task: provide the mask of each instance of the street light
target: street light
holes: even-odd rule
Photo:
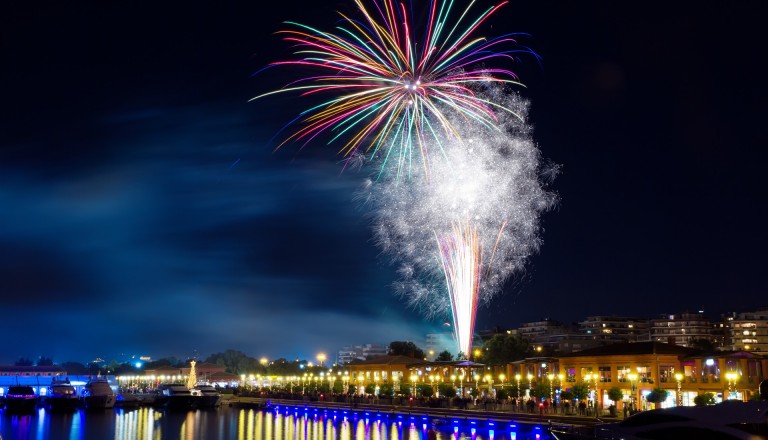
[[[532,396],[531,397],[532,390],[532,383],[533,375],[529,373],[527,374],[527,378],[529,382],[528,394],[529,400]]]
[[[326,359],[326,355],[323,353],[319,353],[316,357],[320,364],[320,368],[324,366],[324,362]]]
[[[551,373],[546,377],[548,377],[550,388],[550,402],[554,401],[553,400],[553,380],[555,376],[555,375]]]
[[[493,390],[493,379],[491,375],[490,374],[486,374],[485,378],[484,378],[486,383],[488,383],[488,396],[491,397]]]
[[[683,403],[683,399],[681,390],[681,386],[683,378],[683,375],[680,373],[675,373],[675,375],[674,376],[677,382],[677,405],[682,407]]]
[[[736,382],[738,378],[738,374],[735,372],[729,372],[725,375],[728,382],[728,387],[729,395],[728,399],[730,399],[732,394],[735,390],[735,382]]]
[[[504,381],[506,377],[503,373],[499,375],[499,379],[501,383],[500,388],[501,389],[503,390],[504,388]]]
[[[410,377],[412,383],[412,387],[411,392],[412,397],[415,397],[416,393],[415,394],[415,389],[417,377],[414,373]]]
[[[515,378],[517,383],[517,395],[518,403],[519,405],[520,393],[520,387],[521,375],[519,374],[515,374]]]
[[[631,386],[632,393],[631,398],[631,410],[635,410],[636,389],[636,385],[635,384],[639,376],[635,373],[630,373],[626,376],[629,378]]]

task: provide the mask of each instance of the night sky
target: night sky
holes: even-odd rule
[[[2,296],[0,364],[43,355],[59,362],[129,354],[184,357],[235,349],[256,357],[313,358],[320,351],[332,353],[344,345],[423,339],[426,332],[445,327],[405,308],[391,290],[396,271],[371,240],[370,218],[352,199],[363,175],[341,170],[335,147],[290,145],[273,153],[275,133],[309,103],[288,97],[248,103],[249,98],[282,85],[284,72],[274,70],[252,75],[271,61],[290,57],[290,47],[273,33],[288,19],[331,30],[341,11],[354,14],[354,3],[283,0],[264,7],[258,2],[42,2],[13,2],[0,8],[0,288]],[[524,31],[522,41],[542,57],[540,64],[530,57],[510,66],[528,87],[519,91],[531,101],[534,136],[544,156],[563,169],[551,187],[560,195],[559,207],[543,217],[542,250],[492,305],[479,311],[477,328],[508,327],[545,317],[571,322],[596,314],[652,316],[702,309],[713,316],[729,311],[745,311],[768,305],[765,295],[766,156],[766,2],[658,2],[529,2],[507,4],[481,32],[484,36]]]

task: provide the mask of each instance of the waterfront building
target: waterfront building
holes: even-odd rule
[[[729,339],[731,350],[741,350],[763,355],[768,355],[768,308],[750,312],[735,313],[728,321]]]
[[[404,394],[413,393],[415,386],[428,384],[434,386],[443,383],[452,383],[461,394],[462,390],[471,386],[475,386],[484,381],[486,374],[485,365],[466,360],[448,361],[427,361],[406,356],[383,356],[363,361],[356,361],[349,364],[349,375],[348,379],[357,389],[358,394],[363,394],[367,385],[372,384],[376,387],[385,383],[392,385],[396,392],[400,392]]]
[[[691,406],[697,394],[712,393],[717,401],[732,399],[747,400],[756,394],[760,382],[768,377],[768,358],[752,353],[737,351],[724,352],[720,351],[705,352],[682,346],[652,341],[646,342],[614,344],[559,356],[557,368],[564,378],[563,389],[578,383],[586,383],[590,388],[591,398],[598,407],[604,410],[614,403],[620,411],[625,405],[632,405],[638,409],[650,409],[650,404],[644,399],[654,388],[661,387],[669,392],[667,400],[660,405],[664,407],[679,405]],[[617,386],[625,396],[622,402],[612,402],[608,397],[608,390]]]
[[[583,321],[579,322],[579,333],[593,340],[600,341],[604,343],[633,342],[648,341],[650,337],[649,330],[649,320],[637,317],[620,316],[610,315],[597,315],[588,317]]]
[[[659,318],[651,320],[651,340],[688,347],[695,341],[700,340],[704,340],[715,344],[712,334],[713,325],[710,320],[705,317],[702,311],[696,313],[684,312],[680,314],[666,315],[660,315]]]

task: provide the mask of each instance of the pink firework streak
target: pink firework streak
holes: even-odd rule
[[[468,356],[471,354],[473,334],[481,281],[481,273],[483,261],[481,242],[476,228],[468,222],[460,225],[454,224],[452,233],[438,239],[441,261],[449,294],[453,317],[455,335],[460,351]]]
[[[342,20],[335,33],[322,31],[299,23],[287,22],[298,29],[280,31],[285,40],[293,44],[300,59],[275,62],[270,66],[289,66],[314,69],[324,73],[299,79],[280,89],[259,95],[251,100],[280,93],[295,92],[305,97],[317,94],[330,95],[329,99],[304,111],[286,127],[296,124],[301,126],[282,141],[278,148],[288,142],[297,141],[304,146],[325,132],[332,132],[329,143],[343,138],[340,153],[347,157],[366,155],[381,162],[381,171],[394,162],[398,175],[409,174],[415,158],[419,157],[424,170],[428,169],[426,136],[439,141],[437,133],[447,134],[450,138],[461,139],[460,132],[451,121],[471,119],[496,130],[498,110],[513,112],[501,104],[478,94],[477,89],[493,84],[518,83],[516,74],[506,69],[476,67],[498,59],[513,60],[516,53],[533,53],[519,45],[511,34],[489,39],[474,35],[483,22],[507,2],[490,7],[473,20],[465,19],[474,1],[461,13],[455,22],[449,23],[453,2],[431,1],[426,21],[418,24],[424,36],[416,38],[412,17],[405,5],[388,0],[374,1],[369,7],[359,0],[355,0],[363,20],[357,20],[340,13]]]

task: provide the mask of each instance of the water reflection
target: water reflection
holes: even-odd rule
[[[151,408],[121,409],[94,412],[88,411],[60,414],[40,410],[28,415],[11,415],[0,411],[0,440],[75,440],[98,439],[130,440],[219,439],[256,440],[511,440],[543,438],[541,427],[521,431],[516,427],[502,430],[495,427],[475,428],[476,424],[441,426],[433,430],[430,422],[423,419],[389,417],[362,413],[356,415],[342,411],[283,409],[279,412],[224,407],[218,410],[179,412],[162,411]]]

